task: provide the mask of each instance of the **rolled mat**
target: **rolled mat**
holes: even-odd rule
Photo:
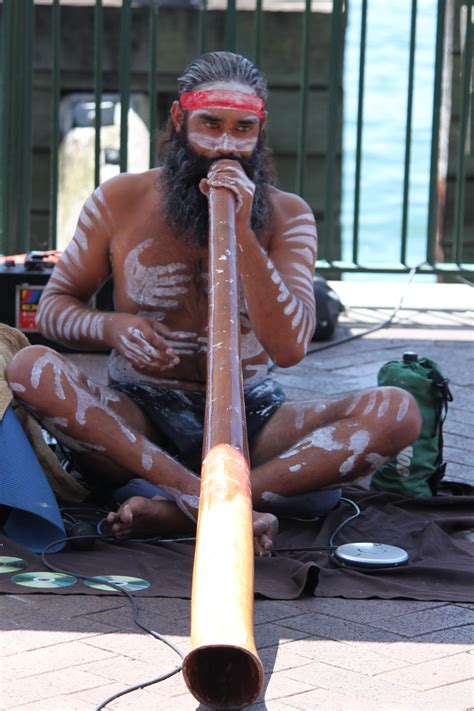
[[[34,452],[20,424],[11,404],[7,409],[0,424],[0,505],[12,508],[3,527],[5,535],[33,552],[40,552],[53,541],[65,537],[65,529],[55,496],[41,468]],[[49,549],[53,552],[61,550],[65,544],[59,544]]]

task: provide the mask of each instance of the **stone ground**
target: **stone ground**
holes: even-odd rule
[[[265,684],[258,703],[249,708],[268,711],[374,709],[466,711],[474,709],[473,677],[474,665],[473,635],[474,604],[452,604],[432,602],[307,598],[286,602],[257,600],[255,607],[255,638],[265,672]],[[0,708],[18,711],[91,711],[105,698],[124,687],[147,680],[175,667],[177,657],[161,644],[134,628],[126,602],[118,597],[26,595],[2,595],[1,634],[4,681],[0,691]],[[287,371],[277,370],[276,376],[291,397],[303,399],[309,391],[332,394],[374,385],[379,367],[388,360],[398,359],[405,350],[414,350],[437,361],[450,379],[454,397],[445,426],[447,478],[474,484],[473,449],[474,378],[471,312],[457,308],[438,310],[447,292],[441,287],[431,309],[399,311],[396,324],[359,340],[308,356],[303,363]],[[202,709],[186,689],[180,673],[163,682],[131,694],[108,704],[107,709],[186,711]],[[178,599],[140,599],[141,619],[169,638],[184,651],[189,650],[189,601]],[[339,335],[352,334],[386,319],[391,310],[368,308],[359,297],[341,320]],[[102,357],[79,355],[74,358],[99,376],[103,373]],[[466,299],[472,293],[467,286]]]

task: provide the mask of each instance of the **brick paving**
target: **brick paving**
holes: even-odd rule
[[[431,602],[304,598],[290,601],[255,601],[255,637],[265,672],[265,684],[260,699],[251,708],[256,711],[337,710],[473,711],[474,705],[474,649],[473,645],[474,605]],[[134,629],[126,601],[116,597],[32,595],[2,595],[1,646],[3,682],[0,688],[0,708],[10,711],[92,711],[104,698],[128,685],[147,680],[175,666],[177,657],[165,646]],[[378,368],[389,359],[398,359],[404,350],[415,350],[436,360],[450,379],[454,397],[446,425],[447,478],[473,484],[474,353],[468,312],[400,312],[397,326],[308,358],[297,367],[275,373],[291,398],[306,398],[309,381],[313,392],[337,393],[374,385]],[[188,692],[180,674],[114,701],[106,708],[119,710],[188,711],[202,709]],[[139,603],[144,620],[175,641],[185,652],[189,647],[189,602],[178,599],[140,598]],[[350,328],[353,333],[387,315],[374,309],[352,310],[341,321],[340,335]],[[103,377],[103,357],[80,355],[74,358],[98,377]]]

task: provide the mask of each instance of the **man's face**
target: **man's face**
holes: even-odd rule
[[[182,131],[185,125],[187,141],[190,148],[197,154],[212,160],[231,156],[239,158],[250,158],[256,148],[262,123],[258,116],[247,110],[213,107],[209,107],[188,111],[185,119],[180,109],[176,109],[173,117],[177,132]],[[237,83],[232,84],[217,82],[201,85],[200,90],[212,90],[216,89],[243,93],[254,94],[248,86]]]

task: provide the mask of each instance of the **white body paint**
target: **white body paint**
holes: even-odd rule
[[[375,453],[370,453],[366,455],[365,459],[368,464],[370,464],[369,472],[367,473],[372,474],[385,463],[390,457],[384,456],[379,454],[374,452]]]
[[[288,500],[288,498],[284,496],[268,491],[264,491],[261,496],[262,501],[266,502],[267,503],[273,503],[284,502]]]
[[[407,414],[410,402],[410,398],[409,398],[408,394],[404,393],[404,396],[402,401],[400,404],[396,417],[397,422],[399,422],[403,420]]]
[[[363,430],[361,430],[351,435],[348,447],[353,453],[341,466],[339,470],[342,476],[344,476],[350,473],[353,469],[359,456],[365,451],[370,441],[370,432]]]
[[[18,392],[21,393],[26,391],[26,389],[22,384],[18,383],[10,382],[9,385],[10,389],[14,392]]]
[[[389,407],[390,403],[390,396],[389,391],[383,389],[382,394],[382,400],[377,411],[377,418],[384,417]]]
[[[183,263],[174,263],[163,266],[144,266],[140,260],[141,255],[153,244],[153,239],[148,239],[130,251],[124,262],[124,270],[127,275],[126,287],[129,298],[137,304],[154,307],[160,307],[166,310],[178,306],[178,300],[169,297],[176,297],[187,293],[192,277],[189,273],[189,267]]]

